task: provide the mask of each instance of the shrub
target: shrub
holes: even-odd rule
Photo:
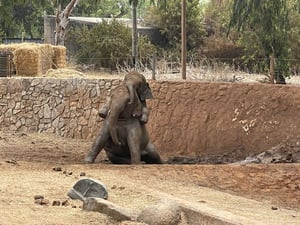
[[[79,49],[76,55],[77,61],[79,63],[90,64],[94,64],[96,68],[109,68],[113,70],[119,65],[127,65],[131,63],[132,58],[131,49],[132,41],[131,29],[127,27],[123,24],[115,20],[110,23],[104,20],[102,22],[90,28],[86,26],[76,29],[75,36],[76,34]],[[155,51],[155,47],[149,42],[148,38],[142,36],[139,40],[139,53],[141,58],[151,54]]]

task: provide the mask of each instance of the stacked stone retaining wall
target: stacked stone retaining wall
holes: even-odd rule
[[[300,137],[300,121],[298,115],[300,108],[300,100],[299,87],[293,86],[278,86],[255,84],[233,84],[215,83],[151,81],[150,85],[154,94],[154,99],[147,102],[151,110],[150,120],[147,125],[152,140],[163,156],[183,155],[188,156],[236,154],[237,157],[242,157],[263,151],[280,143],[285,140]],[[0,83],[0,119],[1,129],[7,129],[18,132],[45,132],[54,133],[63,137],[93,140],[102,124],[97,114],[100,107],[113,87],[120,84],[121,80],[115,79],[94,79],[72,78],[67,79],[45,78],[1,78]]]

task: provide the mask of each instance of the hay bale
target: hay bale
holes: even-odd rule
[[[32,44],[27,43],[29,44],[20,44],[20,46],[14,50],[13,55],[14,53],[14,61],[16,68],[16,75],[19,76],[36,76],[42,73],[42,72],[40,64],[40,50],[37,44]]]
[[[13,56],[13,60],[15,68],[16,74],[18,76],[36,76],[44,74],[51,68],[65,68],[67,63],[66,62],[66,48],[63,46],[55,46],[48,44],[23,43],[22,43],[18,44],[0,45],[0,51],[11,52]]]
[[[53,67],[54,69],[61,68],[65,68],[66,66],[66,48],[63,46],[52,46],[53,48],[54,53],[53,62]]]
[[[23,44],[18,44],[17,48],[13,51],[14,57],[14,61],[16,68],[16,75],[23,76],[37,76],[45,73],[51,68],[52,68],[54,52],[52,46],[49,44],[43,44],[25,43],[21,43]]]
[[[52,47],[52,45],[48,44],[39,44],[40,58],[40,63],[39,61],[41,68],[41,73],[44,74],[51,68],[52,68],[53,63],[54,51]]]

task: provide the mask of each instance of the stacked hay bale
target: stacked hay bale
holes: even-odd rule
[[[13,60],[16,73],[17,76],[36,76],[44,74],[51,68],[66,68],[66,48],[63,46],[53,46],[49,44],[22,43],[20,44],[0,45],[0,51],[11,52],[13,56]]]
[[[49,69],[52,68],[52,60],[54,53],[52,48],[51,45],[34,44],[30,43],[23,43],[25,44],[20,44],[18,48],[17,47],[13,53],[14,55],[14,61],[16,68],[16,75],[27,76],[35,76],[40,75],[44,73]]]
[[[39,54],[40,61],[41,73],[44,74],[51,68],[52,68],[53,64],[54,52],[52,45],[48,44],[39,44],[38,47],[39,45],[40,56]]]
[[[66,48],[63,46],[53,46],[54,53],[53,62],[53,67],[54,69],[61,68],[65,68],[66,66]]]

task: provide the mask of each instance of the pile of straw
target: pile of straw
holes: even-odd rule
[[[37,76],[45,73],[48,69],[52,68],[52,59],[54,55],[54,52],[52,46],[48,44],[41,44],[25,43],[21,43],[23,44],[19,44],[18,48],[15,49],[13,53],[14,55],[14,61],[16,68],[16,75],[27,76]]]
[[[50,69],[48,68],[52,68],[53,63],[54,51],[52,45],[48,44],[40,44],[38,45],[39,49],[39,57],[41,70],[41,74],[44,74]]]
[[[65,68],[67,63],[66,60],[66,48],[63,46],[53,46],[54,53],[53,62],[53,67],[54,69],[59,68]]]
[[[13,56],[13,60],[16,73],[16,75],[21,76],[36,76],[44,74],[51,68],[65,68],[67,63],[66,60],[66,48],[63,46],[53,46],[49,44],[22,43],[20,44],[0,45],[0,51],[10,52]]]

